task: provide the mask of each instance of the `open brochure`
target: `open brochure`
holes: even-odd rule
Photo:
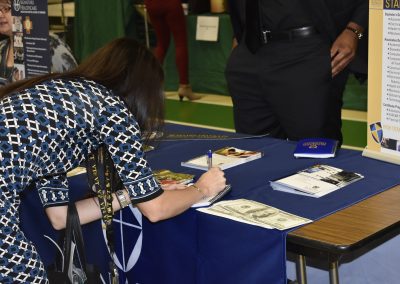
[[[222,217],[252,225],[254,225],[270,229],[284,230],[312,222],[311,220],[289,213],[265,204],[250,200],[242,199],[236,199],[238,200],[221,201],[209,207],[196,209],[202,212],[213,215]]]
[[[292,193],[314,197],[318,198],[348,185],[363,178],[363,176],[357,173],[348,171],[331,166],[318,164],[307,168],[289,176],[276,180],[270,182],[273,189],[276,190]]]
[[[224,189],[216,195],[211,197],[209,197],[198,202],[191,206],[193,208],[209,206],[214,203],[218,201],[224,196],[231,190],[231,185],[226,185]]]
[[[155,148],[155,147],[150,145],[144,144],[143,146],[143,150],[144,152],[148,152],[154,150]]]
[[[71,177],[85,173],[86,173],[86,167],[79,166],[73,169],[68,172],[67,173],[67,177]]]
[[[212,153],[212,165],[217,166],[223,170],[257,159],[262,158],[262,152],[256,151],[252,151],[239,149],[234,147],[224,147],[224,148],[217,150]],[[203,155],[187,161],[181,163],[182,166],[203,170],[208,170],[208,155]]]
[[[162,185],[171,184],[187,184],[193,182],[194,176],[195,175],[190,174],[173,172],[169,170],[165,169],[160,169],[162,170],[154,170],[153,173],[158,182]]]
[[[184,184],[188,186],[192,185],[195,176],[191,174],[173,172],[169,170],[165,169],[155,170],[154,169],[153,173],[158,182],[162,185],[179,184]],[[231,185],[226,185],[226,187],[220,192],[217,195],[209,197],[198,202],[192,205],[193,208],[202,207],[208,206],[220,200],[224,196],[231,190]]]

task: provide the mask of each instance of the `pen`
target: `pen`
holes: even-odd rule
[[[207,155],[207,161],[208,169],[211,169],[212,167],[212,151],[210,150],[208,150]]]

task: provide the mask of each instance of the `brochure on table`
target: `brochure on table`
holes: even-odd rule
[[[245,150],[239,149],[235,147],[225,147],[212,152],[212,165],[220,167],[222,170],[226,169],[245,163],[258,159],[262,157],[262,152],[256,151]],[[197,157],[181,163],[182,166],[203,170],[207,170],[209,166],[208,161],[208,155],[203,155],[198,157]]]
[[[270,183],[273,189],[285,192],[296,194],[304,195],[317,198],[321,197],[332,192],[340,189],[363,178],[363,176],[354,172],[346,171],[342,169],[327,165],[318,164],[307,168],[289,176],[272,181]]]

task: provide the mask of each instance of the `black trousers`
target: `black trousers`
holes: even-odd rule
[[[265,45],[255,54],[250,53],[244,43],[239,44],[232,52],[225,71],[229,91],[233,101],[235,127],[237,132],[249,134],[262,134],[269,133],[274,137],[295,140],[310,137],[328,137],[342,141],[341,128],[341,117],[342,95],[347,78],[348,72],[344,72],[332,79],[331,72],[330,45],[319,34],[308,38],[272,42]]]

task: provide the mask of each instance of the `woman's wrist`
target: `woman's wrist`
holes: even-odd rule
[[[115,192],[115,196],[121,209],[122,209],[130,205],[131,203],[131,201],[129,195],[126,190],[118,190]]]
[[[201,199],[203,199],[207,198],[207,196],[202,189],[195,184],[192,184],[191,187],[195,189],[200,195],[201,193]]]
[[[359,41],[363,36],[364,30],[364,28],[363,27],[354,22],[349,22],[346,27],[345,30],[351,31],[355,36]]]

